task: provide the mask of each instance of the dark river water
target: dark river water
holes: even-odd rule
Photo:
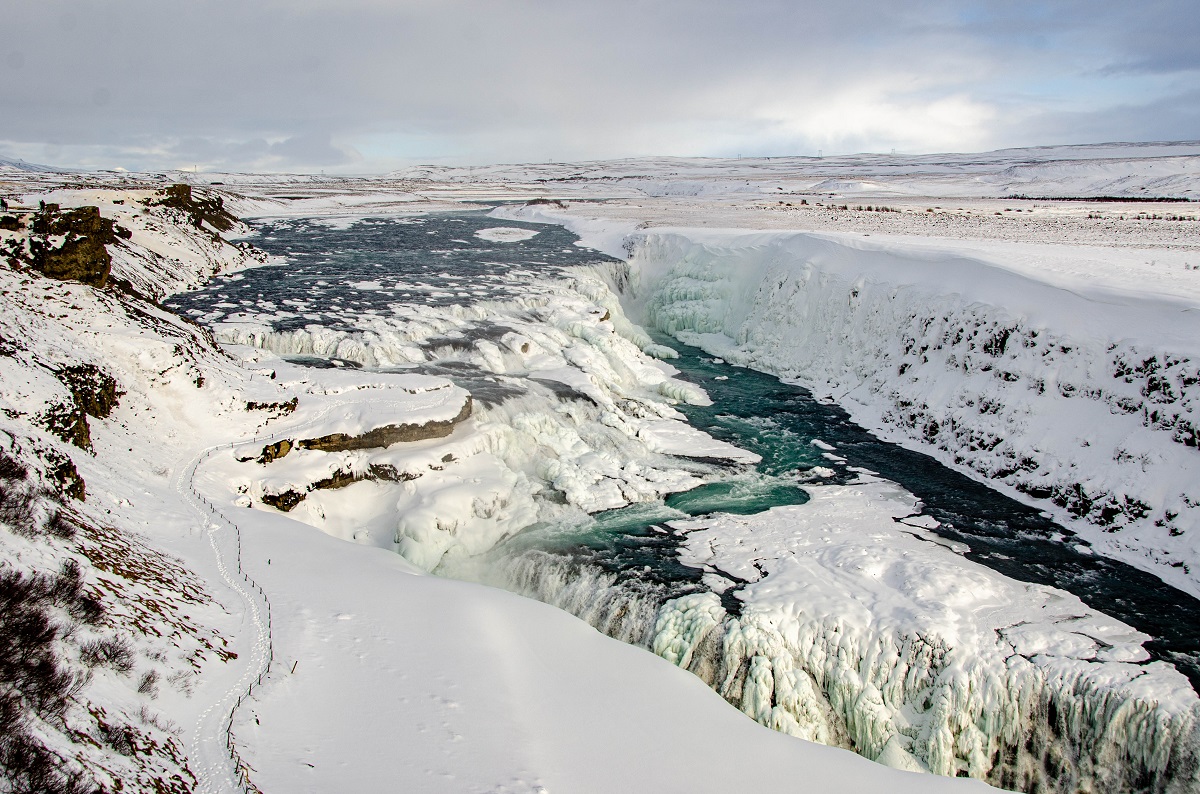
[[[619,577],[653,580],[674,594],[702,589],[699,571],[678,563],[675,538],[658,527],[669,519],[718,511],[748,513],[805,501],[804,480],[846,484],[866,470],[903,486],[923,502],[922,513],[940,522],[935,532],[964,545],[966,557],[1015,579],[1058,587],[1155,638],[1147,646],[1153,657],[1174,663],[1200,690],[1200,601],[1129,565],[1092,554],[1083,541],[1039,512],[945,467],[932,458],[880,440],[852,422],[842,408],[816,401],[806,390],[752,370],[733,367],[673,340],[657,338],[682,354],[673,363],[681,378],[701,385],[714,401],[710,407],[680,406],[695,426],[764,457],[756,472],[732,471],[722,480],[657,504],[639,505],[598,515],[575,529],[534,527],[507,542],[507,554],[531,548],[597,566]],[[168,306],[210,324],[242,311],[272,312],[277,331],[314,325],[350,329],[357,314],[387,315],[394,304],[440,306],[512,297],[534,276],[552,276],[566,268],[607,259],[575,245],[576,237],[560,227],[495,220],[479,212],[364,220],[341,228],[311,219],[264,223],[252,242],[270,253],[289,257],[288,265],[259,268],[170,299]],[[539,231],[531,240],[497,243],[476,238],[475,231],[500,225]],[[484,385],[465,375],[460,384],[473,391]],[[456,380],[452,361],[440,373]],[[814,439],[834,448],[830,451],[813,444]],[[305,363],[328,366],[328,361],[311,360]]]

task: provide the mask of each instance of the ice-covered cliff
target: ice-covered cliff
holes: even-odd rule
[[[655,517],[670,529],[664,540],[699,576],[690,582],[668,582],[648,572],[619,575],[582,555],[561,554],[524,544],[503,545],[486,558],[453,565],[450,570],[557,605],[611,636],[642,646],[692,672],[754,720],[800,738],[847,748],[895,767],[980,778],[1000,787],[1026,791],[1193,791],[1200,787],[1200,704],[1186,678],[1164,661],[1151,662],[1143,644],[1148,637],[1082,604],[1078,598],[1054,588],[1015,581],[964,558],[960,547],[930,531],[937,523],[917,514],[916,499],[893,484],[866,475],[848,486],[811,486],[809,503],[748,516],[722,514],[675,520],[660,507]]]
[[[1193,594],[1200,593],[1200,451],[1199,301],[1178,266],[1179,291],[1109,265],[1122,278],[1099,279],[1106,262],[1094,252],[1076,252],[1073,267],[1038,273],[1035,259],[1022,255],[1006,266],[1000,252],[988,257],[935,248],[816,234],[682,231],[638,232],[626,240],[633,254],[630,293],[635,317],[727,360],[781,375],[845,405],[858,421],[1043,505],[1104,552],[1149,570]]]
[[[726,515],[671,524],[685,536],[682,560],[727,578],[727,587],[738,589],[739,613],[728,614],[714,594],[687,596],[662,606],[650,645],[657,653],[694,672],[759,722],[794,735],[849,747],[891,765],[981,778],[1001,787],[1029,791],[1191,791],[1200,785],[1200,705],[1185,678],[1163,662],[1147,663],[1141,636],[1057,589],[1015,582],[952,553],[912,515],[913,498],[889,483],[866,480],[852,485],[813,487],[811,503],[776,509],[754,521]]]

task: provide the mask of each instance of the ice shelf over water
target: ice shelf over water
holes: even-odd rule
[[[849,486],[810,486],[811,502],[751,517],[719,516],[671,522],[675,532],[684,534],[682,561],[739,582],[740,614],[728,615],[714,593],[686,596],[661,606],[650,644],[656,653],[697,674],[760,723],[803,738],[844,746],[891,765],[950,775],[965,773],[1003,787],[1029,791],[1121,791],[1137,789],[1147,775],[1183,790],[1196,785],[1198,701],[1186,679],[1167,664],[1147,661],[1143,635],[1084,606],[1077,598],[1047,587],[1016,582],[960,557],[928,529],[904,523],[915,507],[912,497],[889,482],[866,480]]]

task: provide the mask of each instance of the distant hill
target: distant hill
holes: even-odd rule
[[[32,163],[0,156],[0,172],[7,171],[15,171],[45,173],[64,173],[77,170]]]

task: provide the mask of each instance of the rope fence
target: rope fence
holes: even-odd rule
[[[251,781],[250,775],[252,768],[238,752],[233,734],[233,724],[238,710],[244,702],[251,697],[270,672],[275,662],[272,623],[272,605],[264,590],[243,568],[242,555],[242,540],[240,528],[210,501],[195,488],[194,481],[197,469],[202,462],[220,450],[233,448],[236,444],[230,443],[211,449],[192,466],[188,486],[192,494],[208,511],[211,515],[233,530],[235,545],[236,572],[249,591],[256,593],[258,597],[260,614],[265,616],[266,651],[265,658],[254,681],[238,697],[225,722],[225,745],[234,767],[234,779],[244,794],[263,794]]]
[[[250,590],[257,593],[262,605],[261,614],[265,614],[266,651],[265,660],[255,679],[238,698],[225,721],[225,743],[228,754],[234,765],[234,780],[244,794],[263,794],[251,781],[250,774],[253,770],[238,752],[233,734],[233,724],[237,711],[245,700],[249,699],[271,671],[275,660],[272,623],[272,605],[264,590],[244,569],[242,563],[242,541],[240,527],[197,490],[194,484],[199,465],[219,451],[249,444],[273,443],[295,432],[297,428],[284,432],[280,428],[273,434],[252,439],[231,442],[210,448],[191,465],[186,482],[191,493],[212,515],[234,531],[237,573]],[[349,403],[345,400],[336,400],[324,407],[319,413],[304,424],[308,424],[327,415]]]

